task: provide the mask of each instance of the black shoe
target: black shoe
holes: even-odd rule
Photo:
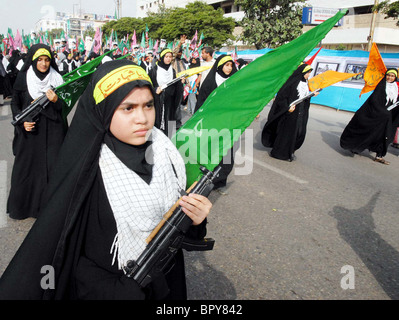
[[[293,153],[288,161],[291,162],[296,160],[296,157]]]

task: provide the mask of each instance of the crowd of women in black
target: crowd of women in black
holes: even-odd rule
[[[42,94],[46,95],[51,104],[37,118],[16,126],[12,148],[15,158],[7,207],[7,211],[12,219],[38,218],[0,280],[0,299],[186,299],[184,261],[181,249],[167,272],[159,274],[148,287],[142,288],[124,274],[127,261],[136,258],[145,245],[145,239],[161,219],[163,214],[179,199],[181,190],[186,188],[184,161],[167,136],[169,121],[176,120],[176,111],[183,103],[183,83],[179,81],[163,90],[162,85],[176,78],[176,70],[172,67],[176,53],[167,48],[160,52],[157,61],[147,70],[126,59],[105,62],[98,68],[80,99],[70,126],[60,117],[63,103],[52,89],[64,83],[54,55],[49,46],[38,44],[31,47],[13,82],[11,109],[14,116]],[[398,99],[397,70],[390,69],[364,104],[355,114],[341,136],[341,146],[357,154],[367,149],[376,153],[375,162],[389,164],[384,158],[399,120],[399,108],[388,110]],[[301,147],[305,140],[310,103],[309,99],[293,106],[292,102],[309,94],[307,82],[312,69],[304,62],[290,77],[277,93],[262,132],[262,145],[272,148],[269,155],[277,159],[295,161],[295,151]],[[239,71],[231,56],[219,55],[199,88],[197,78],[192,78],[195,96],[195,111],[199,110],[210,94],[227,79]],[[179,200],[183,210],[194,222],[187,237],[202,239],[206,233],[206,221],[212,205],[206,197],[191,194]],[[49,290],[39,286],[41,274],[39,269],[44,265],[52,265],[56,271],[56,289]],[[233,167],[234,160],[231,152],[231,159],[222,159],[222,172],[215,184],[215,188],[223,188]],[[108,94],[103,94],[99,87],[108,82]],[[130,72],[138,76],[124,79],[122,72]],[[198,66],[198,60],[191,60],[191,66]]]

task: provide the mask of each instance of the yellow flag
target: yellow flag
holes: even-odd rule
[[[366,69],[364,75],[365,84],[360,94],[360,96],[365,93],[374,90],[377,85],[384,76],[387,70],[387,69],[383,61],[376,44],[374,42],[370,51],[368,64]]]
[[[201,67],[197,67],[188,69],[181,72],[176,75],[176,77],[178,77],[184,75],[186,78],[192,76],[192,75],[200,73],[206,70],[211,68],[213,66],[203,66]]]
[[[310,91],[313,91],[322,88],[324,88],[339,82],[350,78],[355,76],[359,74],[360,73],[347,73],[339,72],[331,70],[328,70],[324,72],[317,75],[317,76],[313,77],[308,80],[308,84]]]

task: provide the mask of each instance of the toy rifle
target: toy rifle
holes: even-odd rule
[[[47,94],[44,94],[32,102],[29,106],[16,115],[14,120],[10,123],[15,126],[16,126],[24,122],[36,122],[40,113],[46,108],[50,101],[48,99],[46,95]],[[51,88],[55,93],[56,89],[57,88]]]
[[[148,285],[156,274],[163,271],[176,254],[179,248],[183,248],[189,251],[194,251],[213,250],[214,239],[208,238],[197,241],[185,238],[186,233],[192,224],[192,220],[184,213],[179,205],[180,198],[164,216],[161,221],[146,240],[147,246],[137,260],[129,260],[124,268],[127,276],[134,279],[142,287]],[[200,168],[204,174],[200,180],[193,183],[193,185],[189,188],[185,194],[193,193],[208,196],[214,187],[213,180],[217,177],[221,167],[219,166],[212,172],[203,167]]]
[[[321,91],[323,89],[321,88],[320,88],[316,90],[311,92],[304,97],[302,98],[300,98],[294,101],[290,104],[290,107],[294,105],[296,105],[304,101],[305,100],[310,98],[314,96],[316,93]]]

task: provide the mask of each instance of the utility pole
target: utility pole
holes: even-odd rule
[[[370,51],[371,49],[374,35],[375,23],[376,17],[378,12],[376,11],[378,10],[373,10],[371,23],[369,37],[368,35],[367,41],[368,39],[368,46],[367,50]],[[380,1],[376,0],[374,2],[374,7],[378,6],[379,2]]]
[[[115,0],[117,9],[118,18],[121,18],[122,10],[122,0]]]

